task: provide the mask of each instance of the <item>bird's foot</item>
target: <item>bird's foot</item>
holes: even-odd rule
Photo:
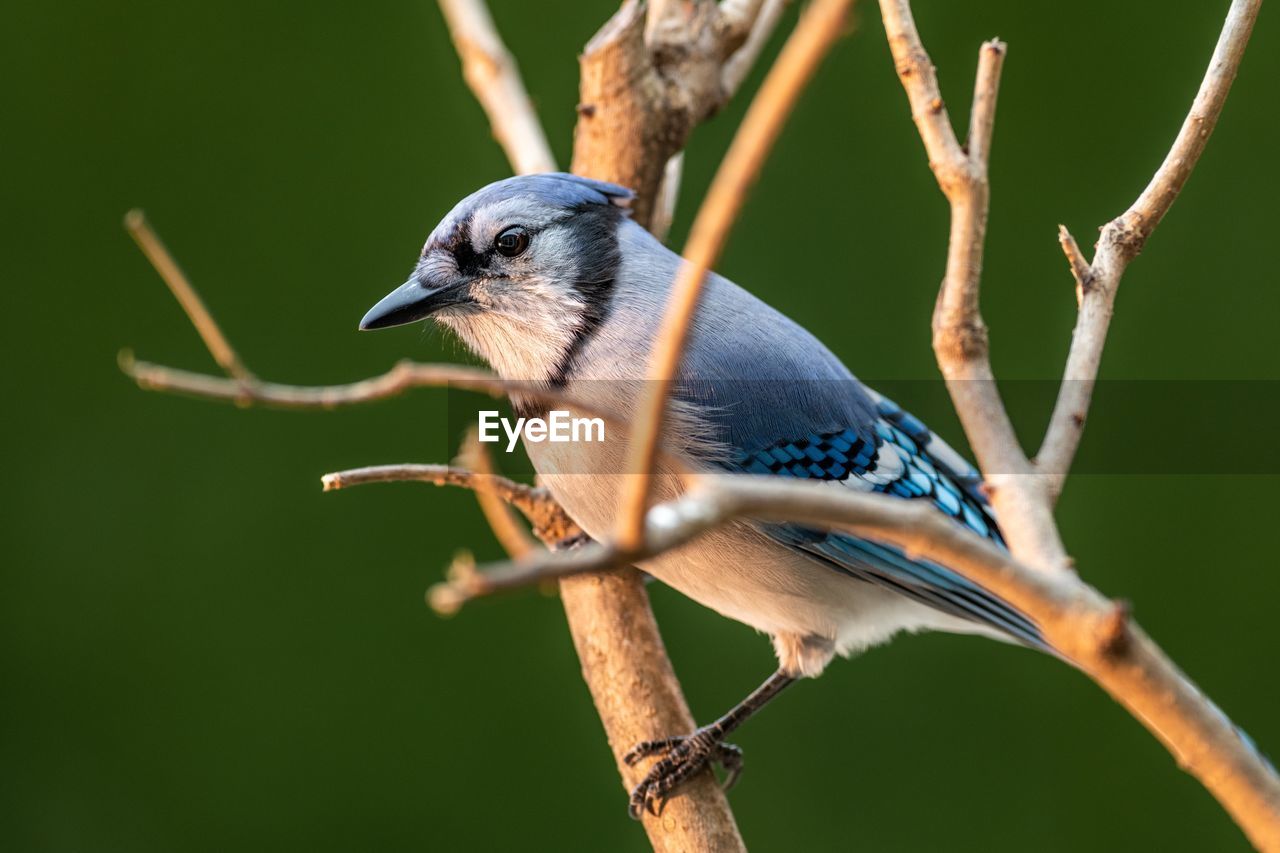
[[[655,816],[660,814],[670,792],[712,762],[720,764],[727,773],[723,787],[726,791],[735,784],[743,766],[743,754],[739,747],[721,741],[723,735],[711,727],[702,727],[690,735],[642,742],[630,750],[623,758],[627,766],[633,766],[646,757],[657,755],[661,757],[631,792],[628,811],[633,819],[639,819],[644,810]]]

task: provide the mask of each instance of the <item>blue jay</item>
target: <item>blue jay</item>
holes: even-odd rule
[[[359,328],[376,329],[432,318],[453,331],[503,378],[542,383],[626,419],[639,400],[652,343],[681,259],[627,216],[631,193],[623,187],[567,174],[543,174],[499,180],[462,200],[430,234],[410,280],[373,306]],[[840,488],[925,500],[974,533],[1004,545],[975,470],[914,417],[860,383],[824,345],[794,322],[728,280],[709,273],[683,362],[664,445],[708,469],[815,480]],[[985,635],[1048,651],[1036,625],[1004,601],[944,567],[915,559],[874,541],[787,524],[739,524],[721,528],[680,549],[642,563],[643,570],[693,599],[771,636],[779,664],[777,672],[729,713],[688,735],[638,744],[626,758],[631,765],[650,755],[659,758],[630,796],[630,813],[658,812],[670,791],[712,761],[725,767],[731,785],[741,765],[741,752],[724,739],[778,693],[801,677],[817,677],[836,654],[848,656],[905,631],[935,630]],[[618,435],[600,444],[527,443],[526,451],[552,494],[588,534],[603,541],[610,534],[627,441]],[[669,471],[655,482],[655,499],[671,499],[679,490]],[[538,402],[512,395],[518,413],[538,411]]]

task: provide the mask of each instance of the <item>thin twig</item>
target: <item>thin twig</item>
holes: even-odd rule
[[[494,484],[497,479],[491,457],[484,445],[480,442],[476,428],[472,426],[467,431],[458,456],[459,464],[474,471],[476,475],[474,492],[483,514],[495,536],[509,555],[518,559],[539,550],[537,544],[515,517],[509,504]]]
[[[348,384],[304,387],[260,380],[244,365],[199,295],[140,212],[136,210],[126,215],[125,226],[180,304],[217,363],[230,375],[224,378],[135,360],[132,350],[122,350],[118,355],[119,368],[143,389],[190,395],[244,405],[257,404],[296,409],[327,409],[391,398],[413,388],[450,386],[500,397],[515,393],[543,401],[568,405],[617,424],[617,417],[538,382],[501,379],[482,369],[456,365],[424,364],[403,360],[383,374]]]
[[[732,97],[739,89],[771,36],[788,4],[788,0],[721,0],[720,15],[727,41],[735,43],[745,34],[741,44],[724,63],[721,78],[725,99]],[[648,229],[660,240],[665,241],[673,222],[682,178],[684,151],[679,151],[667,160]],[[649,7],[649,23],[653,20],[657,6],[651,3]]]
[[[978,297],[988,205],[987,165],[999,77],[1006,49],[999,41],[986,42],[980,50],[971,135],[973,151],[967,153],[957,139],[939,90],[935,69],[921,41],[907,0],[881,0],[882,16],[898,74],[908,96],[913,117],[938,183],[951,205],[952,217],[946,269],[933,319],[935,352],[983,471],[1018,473],[1025,462],[995,386],[988,357],[987,330],[980,314]]]
[[[583,533],[545,489],[516,482],[498,475],[484,479],[476,472],[462,467],[433,464],[395,464],[350,469],[327,474],[322,477],[323,491],[334,491],[361,485],[394,482],[422,482],[442,486],[453,486],[475,490],[487,488],[518,510],[528,519],[537,536],[547,545],[582,537]]]
[[[984,476],[1011,550],[1025,561],[1049,571],[1065,571],[1069,562],[1051,513],[1007,413],[990,364],[988,334],[978,304],[989,201],[988,163],[998,87],[1006,46],[997,39],[984,43],[980,49],[967,151],[959,143],[942,99],[935,70],[920,37],[907,0],[881,0],[880,4],[889,45],[933,173],[952,209],[946,267],[933,318],[933,346],[946,386]]]
[[[763,51],[789,4],[789,0],[764,0],[751,27],[744,43],[725,61],[721,76],[723,87],[730,96],[738,91]]]
[[[122,350],[118,359],[120,369],[145,390],[175,393],[245,405],[256,404],[289,409],[330,409],[388,399],[415,388],[428,387],[449,387],[481,393],[497,398],[516,394],[577,408],[588,414],[619,424],[618,417],[539,382],[501,379],[485,370],[461,365],[420,363],[407,360],[400,361],[383,374],[350,383],[320,386],[302,386],[265,381],[253,377],[241,380],[198,373],[135,360],[130,350]]]
[[[143,211],[134,208],[125,215],[124,226],[178,301],[217,364],[228,374],[241,382],[252,381],[253,375],[245,366],[216,323],[201,298],[147,220]]]
[[[556,171],[556,164],[544,132],[523,84],[516,62],[501,40],[484,0],[439,0],[439,4],[462,64],[464,78],[489,119],[493,134],[518,174]]]
[[[1262,0],[1233,0],[1204,78],[1172,147],[1146,188],[1129,209],[1104,227],[1092,262],[1084,273],[1080,268],[1082,257],[1068,253],[1079,288],[1079,308],[1063,379],[1045,437],[1036,458],[1037,469],[1045,475],[1051,502],[1060,494],[1080,441],[1091,401],[1120,279],[1172,205],[1199,160],[1218,121],[1241,62]],[[1061,233],[1069,237],[1064,226]]]
[[[1064,254],[1068,261],[1073,277],[1076,282],[1077,307],[1083,304],[1085,293],[1092,287],[1094,278],[1092,270],[1089,263],[1085,258],[1078,244],[1065,225],[1059,225],[1059,241]]]
[[[795,103],[821,61],[840,34],[852,0],[815,0],[801,19],[755,97],[721,165],[694,222],[684,254],[685,260],[676,276],[663,320],[650,357],[648,376],[628,451],[628,470],[638,473],[626,481],[619,497],[617,543],[624,551],[638,545],[651,485],[651,478],[664,424],[667,400],[680,362],[706,274],[719,255],[734,220]]]

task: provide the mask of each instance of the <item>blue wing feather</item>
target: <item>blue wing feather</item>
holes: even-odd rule
[[[933,436],[924,424],[886,398],[875,399],[875,422],[829,432],[814,432],[739,452],[727,467],[749,473],[842,482],[859,490],[885,493],[909,499],[925,499],[955,521],[1003,548],[1004,543],[981,488],[981,476],[965,460]],[[1032,621],[998,597],[947,568],[928,561],[910,559],[894,547],[840,533],[827,533],[791,523],[764,528],[774,539],[852,577],[885,587],[951,615],[989,625],[1028,645],[1045,649],[1041,633]]]

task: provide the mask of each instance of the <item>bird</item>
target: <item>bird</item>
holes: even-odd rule
[[[452,332],[501,377],[612,412],[610,440],[596,443],[525,442],[530,461],[552,495],[590,537],[607,542],[614,525],[619,489],[627,476],[626,425],[641,401],[650,353],[682,259],[629,216],[633,192],[619,185],[564,173],[542,173],[497,180],[461,200],[430,233],[409,279],[374,305],[358,324],[365,331],[431,319]],[[929,502],[940,513],[1001,549],[1005,545],[978,471],[909,412],[863,384],[817,337],[727,278],[708,272],[678,374],[662,441],[664,450],[706,471],[814,480],[828,487]],[[820,675],[836,655],[849,657],[903,632],[934,631],[981,635],[1052,653],[1035,622],[1002,599],[949,569],[873,540],[791,524],[740,523],[721,527],[682,547],[639,563],[641,570],[699,603],[771,637],[778,670],[728,713],[686,735],[639,743],[624,756],[629,765],[656,759],[628,797],[629,814],[657,813],[681,783],[713,762],[723,767],[730,787],[742,768],[742,751],[725,739],[792,683]],[[655,501],[679,496],[679,480],[664,460],[654,485]],[[517,414],[530,416],[547,409],[546,397],[515,391],[510,397]]]

